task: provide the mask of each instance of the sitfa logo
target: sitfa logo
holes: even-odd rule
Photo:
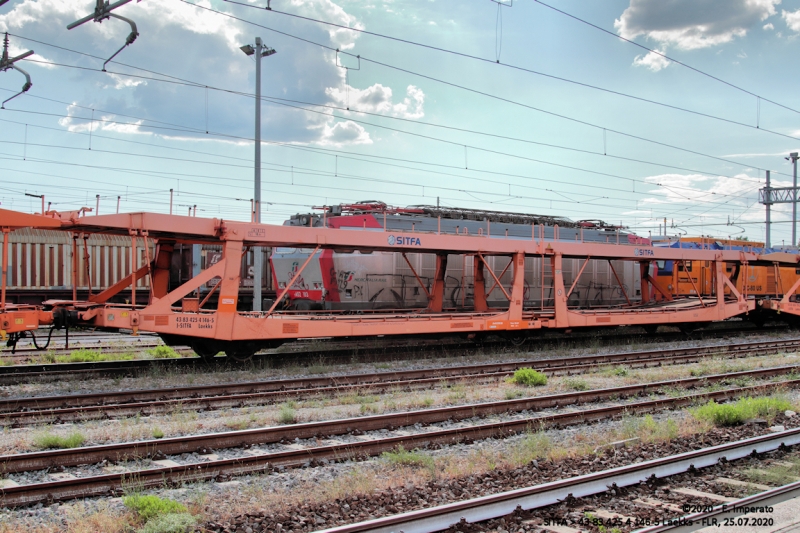
[[[635,248],[634,251],[634,256],[641,257],[654,257],[655,255],[653,250],[651,249],[647,249]]]
[[[399,236],[390,235],[388,238],[388,244],[391,246],[421,246],[421,242],[420,238],[415,237]]]

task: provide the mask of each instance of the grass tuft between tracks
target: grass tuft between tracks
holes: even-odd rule
[[[792,404],[784,398],[776,396],[755,398],[742,398],[734,402],[719,404],[712,399],[706,404],[692,410],[692,414],[699,419],[712,423],[717,426],[731,426],[740,425],[751,419],[762,417],[770,421],[781,412],[792,409]]]
[[[278,423],[283,425],[294,424],[297,422],[297,414],[291,403],[286,404],[281,406],[277,419]]]
[[[131,360],[135,357],[133,353],[113,354],[104,354],[97,350],[81,348],[73,351],[68,355],[56,355],[50,351],[40,357],[44,363],[74,363],[97,362],[116,360]]]
[[[44,433],[34,437],[34,444],[41,449],[58,449],[75,448],[79,447],[84,443],[86,439],[84,435],[78,432],[73,432],[66,436],[57,435],[50,433]]]
[[[160,345],[153,348],[147,350],[147,353],[156,359],[181,358],[181,355],[175,351],[172,347],[164,345]]]
[[[184,505],[176,501],[152,495],[133,494],[122,499],[125,506],[135,511],[139,519],[144,522],[144,526],[136,533],[184,533],[192,529],[196,524],[196,518],[190,514]]]
[[[530,368],[521,368],[516,371],[510,381],[517,384],[528,386],[544,386],[547,382],[547,376],[543,373]]]
[[[410,466],[415,467],[422,467],[432,471],[435,467],[435,463],[433,457],[424,454],[416,450],[411,451],[405,450],[402,446],[398,446],[395,450],[388,452],[383,452],[381,456],[384,460],[394,465]]]

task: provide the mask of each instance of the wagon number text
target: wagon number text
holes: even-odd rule
[[[191,329],[195,328],[200,329],[213,329],[214,325],[214,317],[183,316],[177,316],[176,319],[177,329]]]

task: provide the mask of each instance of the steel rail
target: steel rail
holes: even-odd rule
[[[639,529],[634,533],[660,533],[664,532],[685,533],[708,527],[713,519],[729,516],[737,516],[751,513],[753,507],[768,507],[790,499],[800,497],[800,481],[798,481],[743,498],[732,502],[719,505],[708,511],[700,512],[687,515],[673,523]],[[790,531],[785,528],[778,531]]]
[[[109,461],[113,462],[148,457],[156,457],[272,443],[301,439],[318,438],[411,426],[417,424],[427,425],[446,421],[549,408],[588,402],[615,396],[647,393],[673,381],[658,384],[647,384],[529,398],[371,416],[271,427],[103,445],[0,456],[0,472],[13,473]],[[555,414],[502,422],[499,427],[526,427],[530,424],[558,424],[573,420],[575,416],[599,419],[626,411],[656,410],[674,406],[682,406],[700,399],[726,399],[752,393],[762,393],[800,384],[800,379],[635,403],[619,406],[604,407],[572,413]],[[695,383],[705,378],[690,378]]]
[[[0,385],[10,385],[45,378],[53,379],[60,378],[92,377],[98,375],[128,375],[152,367],[169,369],[196,368],[204,369],[211,365],[217,368],[225,368],[231,363],[225,357],[206,360],[199,358],[175,359],[157,359],[79,363],[67,363],[35,365],[0,366]],[[761,353],[776,353],[784,349],[800,348],[800,338],[780,340],[751,342],[718,346],[643,351],[619,354],[623,359],[629,354],[638,354],[643,357],[657,353],[678,353],[683,350],[688,354],[700,350],[709,355],[748,350],[754,350],[759,347]],[[324,352],[316,351],[300,351],[264,354],[260,357],[269,357],[271,362],[294,361],[299,357],[310,358],[318,356],[333,359],[358,351],[357,347],[331,347]],[[370,357],[386,356],[386,350],[392,349],[392,358],[400,349],[406,352],[419,350],[423,352],[441,349],[443,344],[439,343],[434,345],[414,345],[401,348],[389,346],[378,347],[381,353],[373,353]],[[444,346],[451,349],[464,348],[465,344]],[[370,354],[361,349],[359,351],[362,356]],[[547,360],[536,360],[537,365]],[[469,343],[469,348],[475,349],[474,344]],[[603,357],[601,356],[583,356],[587,357]]]
[[[69,353],[81,349],[104,350],[108,353],[119,353],[132,348],[152,348],[164,344],[159,341],[148,339],[144,341],[130,341],[121,339],[118,342],[125,344],[93,344],[87,341],[70,342],[70,347],[60,346],[51,347],[46,349],[16,349],[13,354],[9,348],[0,353],[0,357],[5,358],[17,358],[28,355],[40,355],[50,353],[58,354],[63,353]],[[190,349],[187,345],[180,348],[186,351]]]
[[[721,400],[749,394],[767,392],[788,384],[783,383],[698,394],[675,398],[551,415],[410,435],[332,445],[176,466],[10,487],[0,490],[0,505],[11,507],[78,498],[116,494],[127,489],[138,489],[212,479],[226,479],[232,476],[271,471],[275,468],[301,467],[328,461],[357,460],[395,449],[399,446],[414,448],[449,445],[481,439],[503,437],[536,429],[592,422],[629,413],[655,412],[662,409],[687,406],[702,400],[712,399]],[[92,463],[100,460],[131,459],[130,455],[114,455],[105,451],[98,453],[100,446],[55,452],[48,466],[59,466]],[[279,440],[320,436],[318,422],[265,430]],[[229,445],[247,445],[254,442],[246,437],[254,435],[255,431],[243,431],[211,436],[228,441]],[[358,422],[375,422],[365,419],[334,421],[339,429],[354,430],[381,429],[380,424],[359,425]],[[137,451],[160,455],[159,442],[141,442]],[[800,427],[784,433],[800,437]],[[800,386],[800,379],[787,383],[793,386]],[[372,420],[382,417],[365,417]]]
[[[602,471],[444,505],[322,530],[317,533],[388,533],[400,531],[404,533],[427,533],[444,530],[464,519],[470,524],[509,515],[519,508],[528,510],[556,504],[570,497],[579,498],[608,491],[611,486],[624,487],[641,483],[653,477],[663,478],[686,472],[692,469],[700,469],[715,465],[722,461],[733,461],[755,453],[759,454],[775,450],[783,446],[794,446],[800,443],[800,428],[774,434],[755,437],[748,439]]]
[[[525,362],[463,367],[477,373],[461,374],[461,368],[444,368],[363,375],[366,380],[351,382],[356,376],[342,377],[350,384],[310,387],[308,382],[335,383],[338,378],[318,378],[220,385],[218,390],[224,391],[219,395],[196,396],[203,391],[203,386],[170,389],[134,391],[129,395],[125,393],[99,393],[74,396],[77,401],[102,401],[104,394],[108,394],[109,402],[102,404],[87,404],[77,407],[32,409],[40,400],[50,405],[66,404],[73,396],[24,399],[20,406],[30,410],[0,413],[0,425],[18,426],[25,424],[61,423],[66,421],[153,414],[176,407],[192,408],[196,410],[210,410],[269,403],[290,397],[341,393],[353,390],[362,391],[400,387],[405,389],[420,388],[451,382],[500,379],[512,375],[515,369],[526,366]],[[669,386],[692,388],[702,384],[745,377],[762,378],[795,373],[800,373],[800,365],[795,365],[754,370],[607,389],[607,396],[617,395],[646,394],[649,390]],[[542,371],[550,375],[583,372],[591,368],[618,364],[613,362],[597,365],[573,365],[546,367]],[[594,398],[594,390],[556,395],[575,399],[575,403],[584,403],[583,396]],[[674,358],[635,360],[632,365],[674,363]],[[14,399],[0,402],[0,410],[16,403]],[[406,375],[413,379],[391,380],[391,378]],[[489,371],[494,367],[506,368],[512,366],[509,370]],[[696,361],[696,356],[679,356],[679,360],[689,357]],[[269,390],[256,391],[259,386]],[[377,378],[390,378],[386,382]],[[112,403],[116,398],[121,403]],[[434,377],[416,377],[429,375]],[[171,395],[177,397],[165,399]],[[230,392],[242,390],[247,392]]]
[[[339,387],[347,385],[367,386],[372,385],[385,385],[404,380],[422,380],[428,378],[443,378],[473,374],[493,374],[513,371],[523,367],[533,367],[548,373],[568,373],[572,371],[581,371],[588,367],[621,363],[655,365],[671,362],[696,361],[698,357],[724,354],[745,355],[749,356],[776,353],[785,349],[800,348],[800,339],[791,339],[784,341],[753,342],[718,346],[710,346],[575,356],[555,358],[526,360],[413,370],[354,374],[341,376],[244,382],[215,385],[190,386],[70,395],[17,398],[0,400],[0,414],[12,411],[54,409],[99,405],[107,406],[120,403],[135,403],[145,401],[161,401],[180,398],[209,398],[215,396],[301,389]]]

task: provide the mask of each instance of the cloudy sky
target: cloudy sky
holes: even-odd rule
[[[196,204],[199,216],[248,220],[253,187],[255,61],[238,49],[260,37],[279,53],[263,59],[262,153],[264,220],[276,223],[318,205],[378,199],[393,205],[437,204],[621,222],[641,234],[658,234],[665,217],[671,234],[746,235],[752,240],[764,239],[764,208],[757,200],[768,169],[774,186],[791,186],[792,168],[785,156],[800,149],[800,98],[796,60],[800,35],[800,0],[503,0],[502,4],[489,0],[271,0],[268,12],[266,0],[144,0],[127,4],[113,12],[135,22],[140,36],[101,71],[103,62],[122,46],[132,27],[116,18],[67,30],[66,25],[94,11],[94,0],[9,0],[0,7],[0,31],[8,31],[12,57],[33,49],[36,54],[15,64],[30,73],[34,87],[0,109],[0,201],[5,208],[35,211],[39,201],[24,194],[44,194],[58,211],[94,205],[100,194],[100,213],[115,211],[118,197],[122,211],[169,211],[169,190],[174,188],[174,212],[183,213]],[[791,240],[790,207],[775,206],[773,241]],[[0,72],[0,96],[3,101],[19,91],[26,79],[17,71]]]

